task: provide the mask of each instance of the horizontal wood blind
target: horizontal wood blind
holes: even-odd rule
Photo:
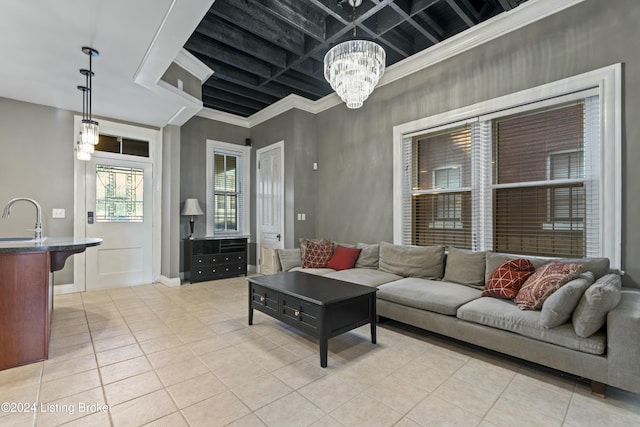
[[[586,256],[585,225],[585,211],[586,207],[584,181],[585,177],[584,156],[584,110],[582,101],[572,105],[495,120],[493,125],[494,231],[493,242],[495,251],[535,255],[560,256]]]
[[[411,150],[405,153],[411,156],[411,228],[410,243],[421,246],[438,244],[470,249],[472,244],[471,197],[472,174],[471,159],[471,126],[465,126],[416,137],[411,141]]]

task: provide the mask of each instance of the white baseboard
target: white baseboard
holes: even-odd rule
[[[247,272],[250,273],[257,273],[257,266],[255,265],[247,265]]]
[[[76,293],[75,285],[73,283],[69,284],[54,285],[54,294],[56,295],[65,294]]]
[[[180,277],[173,278],[169,278],[165,276],[161,275],[160,278],[160,283],[161,283],[169,287],[177,287],[181,286],[181,281]]]

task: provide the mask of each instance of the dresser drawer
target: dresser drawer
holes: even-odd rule
[[[216,257],[217,258],[219,263],[235,263],[246,262],[246,257],[245,253],[232,253],[230,254],[221,254]]]
[[[201,266],[205,266],[217,264],[221,262],[221,259],[224,259],[222,255],[218,254],[214,255],[197,255],[192,257],[192,268],[196,269]]]
[[[321,307],[308,303],[303,300],[285,295],[281,295],[280,299],[281,303],[280,311],[282,320],[293,326],[301,328],[313,333],[319,333],[320,321]]]
[[[252,307],[258,310],[277,318],[279,315],[279,294],[274,291],[266,289],[258,285],[252,284],[250,290],[250,294]]]

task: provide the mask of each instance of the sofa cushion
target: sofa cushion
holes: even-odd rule
[[[380,270],[376,270],[369,268],[357,268],[356,268],[333,272],[326,275],[326,277],[332,278],[358,284],[375,287],[387,283],[402,279],[402,276],[389,273]]]
[[[334,250],[331,258],[326,266],[328,268],[336,270],[342,270],[349,269],[353,268],[358,257],[362,249],[343,247],[345,246],[337,245]]]
[[[322,240],[318,241],[314,240],[306,240],[302,246],[305,246],[301,251],[302,268],[325,268],[333,253],[333,243],[327,240]]]
[[[487,296],[508,299],[512,299],[516,297],[520,289],[527,279],[534,272],[535,268],[529,260],[524,258],[509,260],[504,262],[494,270],[487,281],[483,291],[482,296]]]
[[[328,268],[309,268],[295,267],[290,270],[291,271],[298,271],[311,274],[324,276],[325,275],[335,272],[335,270]]]
[[[588,337],[600,329],[605,324],[607,313],[618,305],[621,299],[621,277],[617,274],[609,274],[600,278],[587,289],[582,296],[573,314],[573,326],[577,335],[584,337]]]
[[[356,268],[370,268],[377,269],[379,264],[379,244],[372,244],[359,243],[355,246],[362,250],[355,265]]]
[[[560,325],[571,319],[573,312],[585,291],[594,281],[594,273],[589,271],[583,273],[577,278],[567,283],[551,295],[543,304],[540,318],[540,322],[543,327],[552,328]]]
[[[541,341],[559,345],[571,349],[598,355],[604,353],[606,348],[606,334],[599,332],[588,338],[580,337],[575,333],[571,324],[567,323],[552,329],[544,328],[540,323],[540,311],[521,311],[515,303],[510,300],[483,297],[472,301],[460,307],[457,312],[457,317],[464,320],[512,332]]]
[[[486,259],[485,282],[489,280],[491,274],[503,263],[507,261],[523,258],[527,258],[531,262],[536,269],[546,263],[550,262],[553,259],[547,258],[534,257],[510,254],[499,253],[491,252],[487,252]]]
[[[568,264],[556,262],[551,262],[540,267],[530,276],[522,286],[515,299],[518,307],[524,310],[537,310],[541,308],[545,300],[554,292],[567,282],[577,277],[582,270],[583,266],[579,264]]]
[[[409,246],[397,245],[385,242],[380,242],[379,269],[394,274],[400,275],[404,277],[416,277],[428,279],[442,279],[443,271],[444,246]]]
[[[400,280],[382,285],[378,287],[377,298],[410,307],[421,309],[446,315],[456,315],[458,307],[481,296],[481,291],[470,287],[453,283],[440,281],[416,278],[405,278]]]
[[[302,263],[301,260],[301,252],[299,248],[295,249],[276,249],[280,263],[282,271],[288,271],[295,267],[300,267]]]
[[[481,290],[484,285],[485,281],[486,252],[478,252],[460,249],[453,247],[449,247],[446,262],[445,272],[443,280],[456,283],[475,287]]]

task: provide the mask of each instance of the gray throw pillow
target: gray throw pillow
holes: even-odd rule
[[[486,252],[477,252],[450,247],[449,246],[446,262],[445,274],[443,280],[456,283],[483,289],[485,281]]]
[[[594,282],[594,274],[591,272],[585,272],[575,279],[563,285],[544,301],[541,312],[540,319],[540,324],[546,328],[553,328],[562,324],[571,319],[573,312],[587,288]]]
[[[373,244],[357,243],[356,248],[362,249],[354,267],[356,268],[370,268],[377,269],[379,260],[379,244]]]
[[[588,337],[595,333],[605,324],[607,313],[618,305],[621,299],[621,277],[617,274],[607,274],[599,279],[585,291],[574,312],[572,318],[574,329],[577,335],[581,337]]]
[[[283,271],[288,271],[295,267],[300,267],[302,263],[301,260],[301,252],[299,248],[297,249],[277,249],[277,251],[281,266]]]
[[[385,242],[380,242],[379,269],[386,272],[396,274],[405,277],[414,277],[430,279],[441,279],[443,274],[444,246],[424,246],[426,247],[397,245]]]

